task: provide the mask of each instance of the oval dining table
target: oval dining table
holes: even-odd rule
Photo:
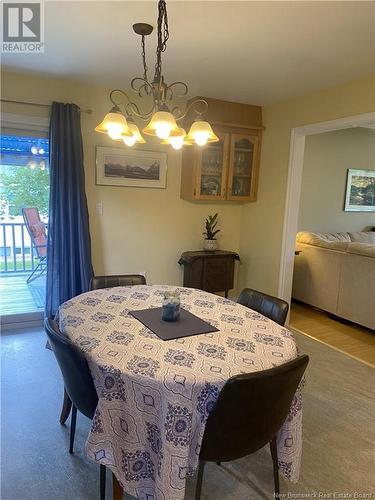
[[[264,370],[284,363],[297,357],[297,348],[292,332],[260,314],[230,300],[196,289],[158,285],[142,285],[94,290],[80,295],[62,304],[58,314],[60,328],[85,354],[93,377],[99,400],[86,445],[86,453],[94,462],[103,464],[113,472],[125,492],[144,500],[180,500],[184,499],[186,478],[193,475],[198,467],[200,448],[207,418],[214,405],[225,382],[234,375]],[[164,341],[131,315],[129,311],[161,307],[165,291],[177,289],[181,295],[181,307],[217,328],[215,332]],[[298,481],[301,453],[302,417],[302,395],[298,388],[287,418],[278,435],[279,471],[292,482]]]

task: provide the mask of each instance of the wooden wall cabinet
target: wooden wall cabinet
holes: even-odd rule
[[[203,147],[193,146],[184,146],[182,157],[181,198],[186,200],[229,201],[255,201],[257,196],[261,139],[261,130],[220,125],[216,127],[214,123],[213,128],[220,139],[219,142],[209,144]]]

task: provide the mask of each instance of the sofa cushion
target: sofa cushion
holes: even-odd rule
[[[349,232],[350,241],[352,242],[367,243],[375,245],[375,232],[369,231],[366,232],[364,231],[360,232],[355,232],[353,233]]]
[[[347,253],[361,255],[363,256],[375,258],[375,244],[356,242],[354,242],[349,244],[347,249]]]
[[[298,243],[308,244],[325,248],[337,250],[346,251],[347,247],[351,240],[348,233],[322,233],[302,232],[298,232],[296,239]]]

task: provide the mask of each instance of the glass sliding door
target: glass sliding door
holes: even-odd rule
[[[48,220],[49,186],[49,146],[47,138],[22,135],[5,135],[1,135],[0,153],[0,315],[5,316],[39,312],[44,311],[45,293],[46,238],[46,227]]]

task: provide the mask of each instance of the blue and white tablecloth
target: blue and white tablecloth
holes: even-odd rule
[[[98,290],[85,293],[63,304],[59,312],[60,328],[85,352],[99,397],[99,401],[86,446],[86,452],[90,458],[109,467],[117,477],[126,492],[143,500],[179,500],[184,498],[186,477],[193,474],[198,466],[198,459],[206,421],[224,383],[233,375],[267,369],[294,359],[297,355],[297,348],[291,332],[261,315],[227,299],[195,289],[179,288],[182,306],[218,328],[217,332],[168,341],[161,340],[141,323],[129,315],[129,311],[161,306],[164,292],[175,287],[142,285]],[[288,416],[278,436],[279,465],[284,476],[295,482],[298,478],[301,458],[302,410],[301,390],[298,390]]]

